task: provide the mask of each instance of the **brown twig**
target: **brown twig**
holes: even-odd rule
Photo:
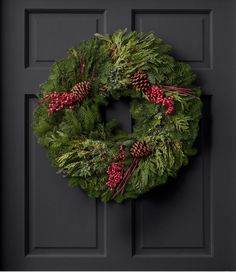
[[[191,96],[198,99],[200,98],[193,94],[193,91],[189,88],[180,87],[174,86],[162,86],[161,89],[162,87],[162,91],[168,91],[177,93],[182,96]]]
[[[129,179],[133,172],[136,168],[140,160],[140,158],[136,158],[135,160],[134,158],[134,164],[132,168],[132,169],[126,177],[125,182],[124,180],[123,185],[121,189],[120,188],[121,192],[122,193],[123,193],[126,185]]]
[[[84,79],[84,66],[85,66],[84,62],[84,58],[82,56],[80,59],[80,72],[82,80]]]
[[[123,193],[125,187],[129,179],[129,177],[130,177],[137,166],[140,160],[140,158],[134,158],[129,167],[125,172],[122,180],[115,190],[113,195],[112,198],[113,200],[119,193]]]

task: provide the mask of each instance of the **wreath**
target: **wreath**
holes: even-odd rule
[[[95,34],[94,38],[82,42],[69,50],[67,57],[54,63],[48,80],[40,86],[38,104],[34,112],[34,118],[33,129],[38,139],[38,143],[45,147],[54,166],[67,177],[70,186],[80,186],[91,197],[99,198],[103,201],[113,200],[120,202],[126,199],[135,198],[155,187],[164,184],[169,176],[175,177],[181,166],[188,164],[188,157],[195,154],[194,142],[198,134],[202,103],[200,98],[201,92],[200,88],[194,85],[195,75],[188,64],[177,61],[169,54],[170,47],[152,33],[145,34],[123,30],[119,30],[111,35]],[[103,112],[111,101],[118,100],[122,97],[130,98],[130,112],[134,123],[131,134],[120,129],[116,120],[104,121]]]

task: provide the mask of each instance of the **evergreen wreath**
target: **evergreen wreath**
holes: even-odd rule
[[[195,75],[188,64],[177,61],[169,55],[170,47],[152,33],[145,34],[123,30],[119,30],[111,35],[95,34],[94,38],[82,42],[70,49],[66,58],[54,63],[48,80],[40,86],[39,101],[34,113],[34,119],[33,128],[39,143],[47,149],[49,157],[55,166],[67,177],[71,186],[79,186],[88,193],[90,197],[100,198],[104,202],[113,199],[120,203],[125,199],[135,198],[155,187],[165,183],[169,176],[175,177],[181,166],[188,164],[188,157],[197,153],[193,145],[198,133],[202,103],[200,98],[201,92],[200,88],[194,85]],[[129,133],[122,131],[117,125],[117,121],[113,120],[105,122],[102,117],[102,109],[108,105],[111,100],[119,100],[122,96],[131,98],[130,107],[130,112],[134,121],[133,132]]]

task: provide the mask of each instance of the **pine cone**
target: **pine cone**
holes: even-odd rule
[[[149,155],[150,151],[150,149],[148,145],[145,141],[139,141],[135,142],[131,147],[130,150],[130,154],[134,157],[139,158],[144,157]]]
[[[132,85],[137,89],[141,91],[143,91],[145,92],[150,89],[151,86],[149,80],[148,81],[148,76],[144,71],[140,70],[141,71],[138,71],[132,76],[130,78]]]
[[[83,81],[84,82],[80,82],[73,86],[73,89],[72,87],[71,91],[73,95],[74,96],[75,96],[77,100],[81,102],[82,101],[85,99],[91,89],[91,84],[89,82]]]

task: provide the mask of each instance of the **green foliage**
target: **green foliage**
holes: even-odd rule
[[[34,112],[34,121],[33,128],[39,143],[47,149],[49,157],[55,167],[68,177],[69,186],[79,186],[88,193],[89,197],[98,197],[105,202],[111,199],[112,193],[106,186],[107,175],[106,171],[118,151],[118,145],[125,144],[127,151],[135,140],[145,140],[151,148],[151,154],[147,158],[142,159],[130,178],[124,193],[117,196],[115,200],[120,203],[125,199],[137,197],[153,188],[166,182],[169,176],[175,177],[181,166],[188,164],[188,157],[197,153],[193,146],[197,136],[202,104],[200,98],[201,90],[194,85],[195,75],[188,64],[176,61],[173,57],[169,55],[170,47],[152,33],[145,34],[120,30],[111,35],[96,34],[95,38],[82,42],[69,50],[67,57],[54,63],[48,80],[41,85],[41,90],[38,96],[40,101],[42,97],[54,91],[61,92],[69,92],[76,83],[83,80],[89,81],[93,86],[87,98],[79,107],[72,110],[66,109],[49,116],[47,110],[47,105],[39,103]],[[166,92],[167,96],[174,95],[175,109],[172,115],[166,115],[163,111],[162,107],[149,102],[144,93],[137,91],[131,86],[129,77],[138,70],[146,71],[152,84],[190,87],[193,91],[195,96],[182,96],[177,93]],[[108,105],[110,100],[119,100],[122,96],[131,98],[130,112],[134,120],[133,133],[126,133],[118,129],[116,119],[105,123],[102,117],[102,110]],[[128,153],[126,167],[132,159]],[[84,69],[80,68],[84,65]]]
[[[161,39],[156,37],[153,33],[144,34],[142,33],[132,32],[126,33],[126,30],[119,30],[112,35],[108,35],[104,36],[100,34],[95,34],[98,38],[106,43],[109,49],[113,64],[109,77],[111,82],[110,89],[117,89],[125,87],[130,83],[128,79],[136,70],[141,69],[148,72],[151,80],[160,83],[165,80],[166,76],[174,69],[174,59],[166,54],[170,51],[170,46],[164,43]]]
[[[92,176],[95,174],[103,174],[106,169],[107,163],[110,163],[110,157],[115,154],[107,146],[104,142],[92,140],[87,138],[85,139],[71,141],[68,146],[67,151],[62,154],[56,158],[56,162],[57,166],[65,172],[65,174],[71,177],[82,177],[84,178]],[[99,169],[97,168],[99,164]]]

